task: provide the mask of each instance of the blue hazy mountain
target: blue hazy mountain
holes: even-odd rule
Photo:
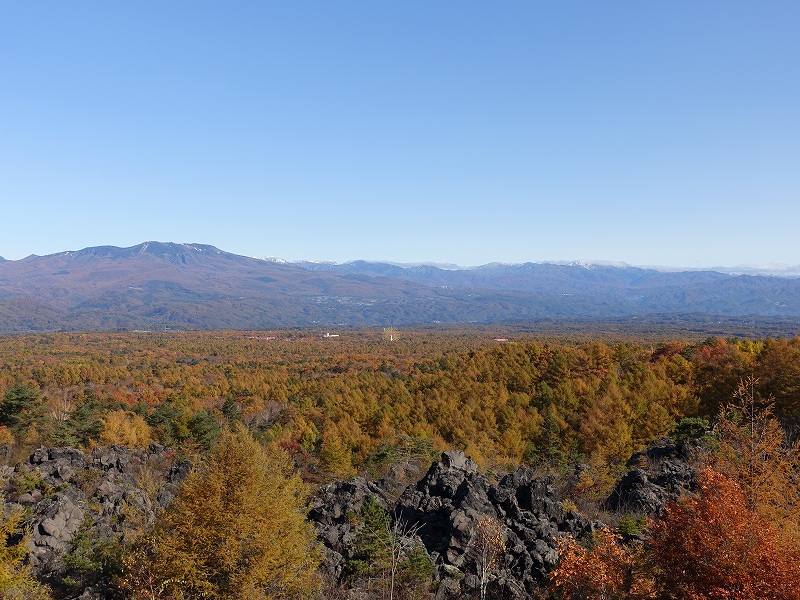
[[[464,268],[357,261],[341,264],[326,262],[291,262],[239,256],[208,245],[148,242],[127,248],[106,246],[0,262],[0,332],[71,330],[125,330],[169,327],[191,329],[254,329],[291,326],[403,326],[439,323],[519,323],[543,321],[612,320],[639,318],[712,320],[714,316],[747,320],[782,319],[790,330],[800,321],[800,278],[733,274],[712,270],[672,271],[588,262],[556,263],[493,264]]]

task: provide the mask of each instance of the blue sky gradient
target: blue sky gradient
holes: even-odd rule
[[[590,259],[691,267],[800,262],[800,2],[670,2],[210,2],[185,0],[172,2],[0,2],[0,256],[10,259],[107,244],[127,247],[148,240],[207,243],[238,254],[296,259],[426,261],[471,265],[496,262]]]

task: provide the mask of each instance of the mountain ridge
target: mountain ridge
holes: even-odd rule
[[[440,263],[432,261],[406,263],[388,260],[374,260],[358,259],[341,262],[329,260],[290,260],[275,256],[247,256],[234,254],[208,244],[148,241],[129,247],[121,247],[110,245],[95,246],[43,255],[32,254],[20,259],[6,259],[0,255],[0,262],[17,262],[32,259],[60,256],[107,253],[122,256],[126,254],[163,253],[185,251],[207,252],[254,259],[277,264],[299,265],[308,268],[324,266],[343,267],[356,264],[363,265],[382,265],[404,269],[427,268],[449,271],[468,271],[507,267],[519,267],[529,265],[547,265],[591,268],[604,267],[673,273],[712,272],[730,275],[746,275],[789,277],[800,277],[800,265],[777,264],[745,264],[730,266],[694,267],[659,265],[635,265],[621,261],[588,259],[511,262],[511,263],[495,261],[479,265],[463,266],[450,263]]]
[[[467,269],[445,269],[432,265],[403,266],[369,261],[331,262],[281,262],[233,254],[203,243],[145,242],[132,247],[101,246],[0,262],[0,332],[46,331],[56,329],[137,329],[166,326],[191,329],[253,329],[289,326],[358,326],[517,322],[541,319],[614,319],[652,315],[707,315],[800,318],[800,278],[754,275],[734,275],[711,271],[663,271],[613,264],[555,263],[489,264]]]

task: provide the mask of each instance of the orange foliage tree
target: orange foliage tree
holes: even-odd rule
[[[605,528],[596,532],[592,539],[593,545],[588,549],[583,547],[571,536],[558,539],[560,559],[558,565],[549,575],[551,586],[562,600],[609,600],[613,599],[640,600],[656,598],[654,581],[650,567],[640,545],[621,545],[619,536]]]
[[[735,482],[707,467],[699,476],[699,496],[677,503],[668,504],[663,518],[651,525],[650,554],[659,569],[658,584],[663,597],[693,600],[727,599],[800,600],[798,581],[799,550],[777,534],[770,524],[747,506],[745,495]]]

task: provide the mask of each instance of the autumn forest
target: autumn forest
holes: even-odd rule
[[[418,463],[422,471],[445,450],[462,450],[492,482],[522,465],[555,479],[564,491],[562,507],[606,524],[595,536],[560,536],[559,557],[537,595],[562,598],[797,598],[786,582],[798,579],[786,557],[800,557],[797,435],[800,430],[800,339],[571,339],[518,334],[500,338],[480,329],[383,332],[364,328],[332,336],[309,330],[241,332],[61,333],[0,337],[0,441],[4,446],[7,550],[0,555],[9,576],[0,581],[1,597],[70,597],[62,579],[51,589],[35,581],[18,542],[25,537],[25,515],[13,509],[22,491],[19,465],[39,448],[75,448],[87,454],[105,448],[168,448],[170,465],[189,465],[187,478],[174,488],[176,499],[149,524],[132,525],[104,560],[115,565],[105,578],[118,598],[228,598],[332,597],[356,588],[355,579],[338,581],[336,591],[314,571],[321,558],[311,527],[301,519],[307,497],[326,484],[358,476],[377,481],[399,463]],[[691,444],[696,477],[692,494],[652,516],[613,514],[601,503],[628,469],[631,455],[668,436]],[[216,567],[199,567],[191,557],[208,551],[181,542],[208,528],[224,528],[233,495],[245,514],[258,513],[258,504],[282,505],[270,515],[236,521],[251,539],[284,533],[295,580],[269,574],[275,558],[249,547],[249,567],[222,581],[217,575],[238,559],[219,555]],[[737,564],[718,563],[679,582],[672,574],[687,570],[677,557],[717,544],[749,549],[748,540],[759,548]],[[443,597],[430,571],[396,589],[393,562],[384,574],[394,597]],[[493,597],[489,569],[484,586],[475,588],[474,597]],[[193,519],[213,505],[218,524]],[[699,523],[727,522],[724,533]],[[375,593],[372,597],[390,597],[385,586]],[[232,494],[237,481],[251,487]],[[766,492],[783,489],[780,502]]]

